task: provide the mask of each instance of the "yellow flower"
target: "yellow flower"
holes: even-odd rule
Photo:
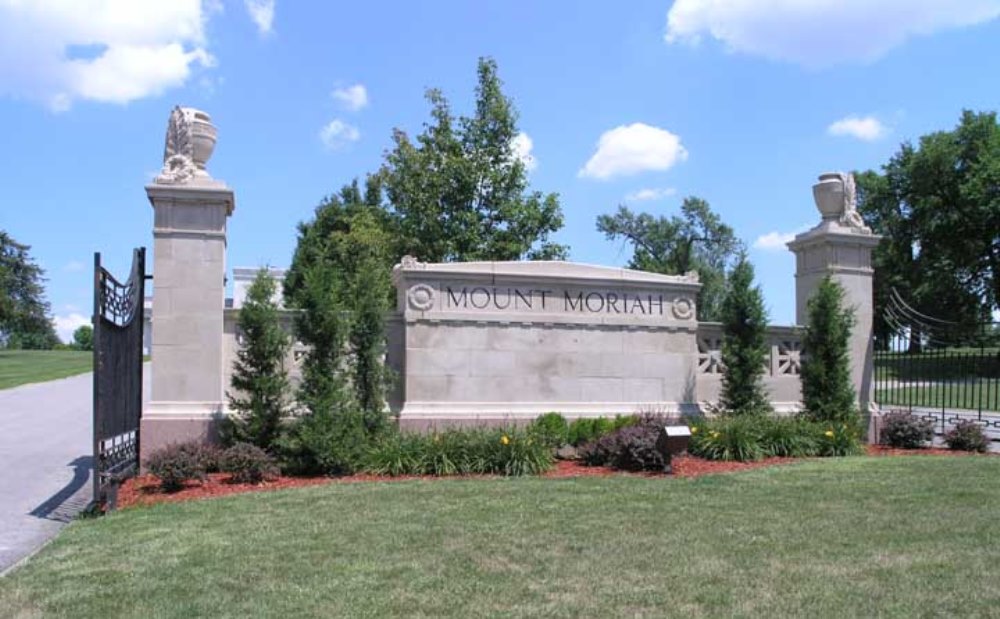
[[[500,442],[504,445],[508,445],[510,441],[510,440],[507,435],[502,435]]]
[[[825,436],[829,438],[833,438],[834,436],[834,432],[831,430],[827,430],[824,434]]]
[[[709,434],[712,438],[716,438],[719,436],[719,432],[717,431],[713,431]]]
[[[698,427],[696,426],[692,426],[690,429],[690,430],[692,434],[696,434],[698,431]]]

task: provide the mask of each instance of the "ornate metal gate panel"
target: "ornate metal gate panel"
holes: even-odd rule
[[[875,400],[882,410],[903,410],[934,422],[937,433],[942,434],[959,421],[970,420],[982,426],[985,433],[995,441],[1000,441],[1000,326],[996,323],[963,324],[931,317],[919,312],[906,303],[898,292],[893,289],[883,313],[885,328],[876,336],[874,366]]]
[[[93,408],[94,474],[94,503],[100,509],[114,509],[119,483],[137,472],[140,439],[139,426],[142,408],[143,310],[145,279],[145,248],[136,248],[133,253],[131,273],[124,283],[117,280],[102,266],[100,253],[95,253],[93,336],[94,363]]]

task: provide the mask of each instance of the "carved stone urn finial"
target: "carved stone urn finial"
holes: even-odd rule
[[[154,182],[162,184],[182,184],[191,182],[199,178],[209,180],[210,176],[206,170],[206,163],[211,156],[217,140],[217,131],[206,112],[192,108],[177,106],[172,110],[167,129],[164,152],[163,169]]]
[[[814,200],[824,222],[829,222],[858,232],[871,234],[871,229],[867,227],[857,210],[857,200],[855,180],[852,173],[830,172],[819,175],[819,182],[813,186]]]

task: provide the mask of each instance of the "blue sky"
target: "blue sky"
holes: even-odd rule
[[[324,195],[378,167],[394,126],[415,133],[428,117],[424,88],[441,87],[459,113],[469,111],[478,56],[492,55],[520,112],[533,189],[560,193],[566,224],[557,239],[571,246],[571,260],[623,266],[630,252],[595,232],[595,218],[622,203],[657,214],[675,214],[684,195],[704,197],[749,245],[774,323],[791,323],[794,313],[794,261],[781,240],[817,222],[810,187],[821,171],[878,167],[904,142],[956,124],[962,109],[994,110],[1000,101],[1000,0],[631,0],[627,2],[383,2],[347,3],[257,0],[141,2],[134,0],[0,0],[0,115],[3,119],[0,227],[25,244],[48,273],[48,296],[63,334],[87,319],[90,312],[92,253],[100,249],[116,272],[125,271],[132,246],[151,245],[152,212],[142,188],[160,168],[166,119],[176,103],[208,110],[221,135],[208,170],[236,190],[237,208],[230,221],[228,262],[231,266],[287,265],[294,247],[296,222],[307,218]]]

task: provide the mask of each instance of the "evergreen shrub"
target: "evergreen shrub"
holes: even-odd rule
[[[569,425],[565,418],[560,414],[556,412],[551,412],[542,415],[536,418],[528,425],[527,429],[528,433],[544,444],[552,448],[558,448],[569,442]]]

